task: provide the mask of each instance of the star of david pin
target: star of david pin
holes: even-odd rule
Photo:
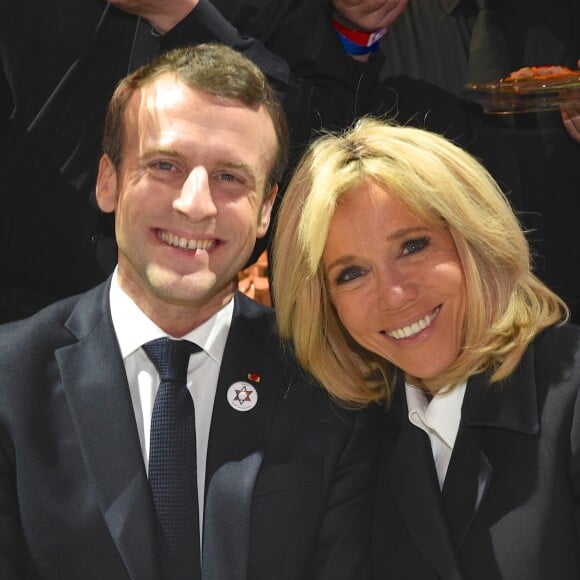
[[[245,412],[251,410],[256,406],[258,399],[258,392],[252,385],[244,381],[240,381],[233,384],[228,388],[227,397],[228,402],[232,408],[238,411]]]

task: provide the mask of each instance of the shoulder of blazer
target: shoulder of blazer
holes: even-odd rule
[[[0,366],[18,364],[24,357],[28,362],[38,360],[43,356],[52,355],[56,349],[75,342],[94,325],[99,318],[109,311],[108,304],[108,296],[109,280],[85,293],[70,297],[50,305],[28,318],[0,325]]]
[[[462,414],[468,425],[475,426],[486,426],[502,428],[530,434],[538,433],[540,428],[540,406],[548,389],[563,388],[567,383],[570,389],[577,391],[580,386],[580,328],[569,324],[549,327],[537,336],[524,353],[519,365],[511,375],[501,382],[494,384],[489,384],[489,372],[477,375],[469,379]]]
[[[546,329],[540,334],[536,338],[532,345],[534,349],[534,356],[536,360],[536,367],[539,369],[563,369],[564,367],[571,366],[578,368],[580,353],[580,326],[572,324],[565,324],[552,326]]]
[[[243,294],[238,292],[235,296],[234,309],[228,343],[233,340],[238,344],[242,341],[249,341],[265,356],[273,357],[293,366],[297,366],[291,345],[281,339],[277,331],[274,310],[270,307],[257,303]]]
[[[533,344],[534,352],[534,365],[538,400],[542,403],[549,391],[557,388],[561,397],[566,398],[570,396],[575,399],[580,388],[580,327],[572,324],[549,327],[539,336]]]

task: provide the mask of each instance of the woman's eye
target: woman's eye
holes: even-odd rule
[[[413,254],[421,250],[426,247],[429,243],[429,237],[421,237],[421,238],[409,240],[405,242],[402,247],[402,255],[408,255]]]
[[[349,267],[340,272],[336,279],[336,284],[338,285],[346,283],[356,279],[360,277],[362,273],[361,269],[357,267]]]

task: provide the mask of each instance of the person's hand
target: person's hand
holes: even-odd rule
[[[106,0],[112,5],[126,12],[140,16],[146,19],[159,33],[164,34],[170,30],[188,15],[195,7],[200,0]]]
[[[257,302],[268,306],[272,306],[269,283],[268,272],[268,260],[267,253],[265,250],[255,263],[242,271],[238,275],[238,290],[245,294]]]
[[[389,26],[397,19],[407,6],[408,0],[331,0],[339,20],[346,25],[350,25],[357,29],[365,31],[374,31]]]
[[[578,106],[573,108],[571,107],[562,108],[561,111],[562,119],[565,127],[569,134],[575,141],[580,142],[580,106]]]
[[[561,107],[561,114],[564,125],[569,134],[575,141],[580,142],[580,104],[575,106]],[[577,64],[580,69],[580,59]],[[579,99],[580,101],[580,94]]]

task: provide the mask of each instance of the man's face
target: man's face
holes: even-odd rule
[[[249,258],[257,238],[266,234],[276,187],[263,200],[266,183],[272,165],[277,143],[272,121],[264,109],[251,109],[237,102],[228,102],[187,86],[171,74],[165,74],[135,93],[130,100],[125,115],[125,128],[120,167],[116,171],[108,157],[102,157],[97,185],[97,198],[102,211],[116,213],[116,234],[119,250],[119,279],[122,287],[150,317],[161,326],[159,316],[161,312],[196,311],[205,320],[231,298],[233,280]]]

